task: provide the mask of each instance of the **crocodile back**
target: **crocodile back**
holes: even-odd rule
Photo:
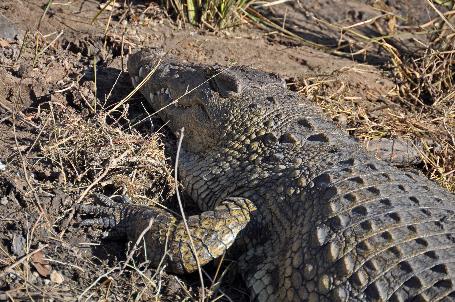
[[[278,76],[244,67],[222,68],[163,59],[150,81],[140,90],[174,132],[185,126],[185,134],[179,169],[180,179],[186,190],[204,211],[213,209],[228,197],[240,197],[250,200],[257,209],[248,224],[239,234],[231,250],[241,255],[239,259],[240,268],[254,299],[258,301],[343,301],[347,300],[396,301],[416,300],[429,301],[452,299],[455,295],[455,245],[454,196],[419,174],[401,171],[365,152],[358,143],[324,117],[320,109],[285,88]],[[138,84],[155,67],[157,58],[164,58],[154,52],[134,54],[128,64],[134,85]]]

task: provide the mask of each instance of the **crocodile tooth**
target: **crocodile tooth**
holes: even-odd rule
[[[136,88],[137,84],[137,77],[131,77],[132,82],[133,86],[135,86]]]
[[[149,101],[152,102],[153,102],[154,95],[151,91],[149,94]]]

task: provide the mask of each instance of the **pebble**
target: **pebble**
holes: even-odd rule
[[[15,40],[19,40],[22,36],[22,31],[16,27],[12,21],[4,16],[4,15],[0,14],[0,39],[5,40],[13,41]]]
[[[59,284],[63,283],[64,279],[64,278],[61,273],[58,272],[54,270],[50,273],[50,280],[55,283]]]

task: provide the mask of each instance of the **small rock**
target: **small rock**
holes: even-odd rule
[[[8,198],[5,196],[3,196],[0,200],[0,204],[4,206],[8,204]]]
[[[386,138],[381,138],[373,140],[367,142],[367,150],[374,153],[377,158],[387,161],[393,164],[402,165],[407,165],[414,164],[420,161],[422,159],[420,157],[419,146],[413,143],[410,139],[398,138],[394,139]]]
[[[22,235],[14,234],[13,236],[11,248],[14,255],[21,257],[25,255],[25,249],[26,241],[24,237]]]
[[[0,39],[12,41],[20,39],[22,35],[22,31],[17,28],[13,23],[13,22],[4,16],[5,15],[0,14]]]
[[[55,283],[60,284],[64,281],[64,279],[63,275],[58,272],[54,270],[50,273],[50,280]]]
[[[30,73],[31,69],[32,69],[30,65],[22,63],[22,65],[21,63],[15,72],[14,71],[14,75],[15,75],[21,78],[25,77],[26,75]]]

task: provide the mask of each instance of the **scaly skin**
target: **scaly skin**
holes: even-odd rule
[[[239,267],[255,301],[316,301],[413,300],[432,301],[455,298],[455,245],[454,196],[420,175],[403,172],[363,151],[359,144],[323,117],[319,109],[286,89],[284,82],[278,76],[243,67],[223,68],[180,62],[166,57],[158,50],[147,50],[129,56],[128,67],[134,85],[138,84],[161,59],[161,63],[150,80],[140,90],[163,120],[176,133],[184,126],[185,131],[179,169],[180,180],[202,211],[219,211],[218,206],[235,197],[250,214],[239,209],[237,219],[244,227],[235,240],[227,240],[223,246],[238,255]],[[212,220],[200,228],[207,238],[222,238],[217,234],[231,227],[224,216],[219,223]],[[135,235],[145,229],[140,217],[133,219],[127,221]],[[204,213],[193,218],[195,233],[201,223]],[[171,267],[186,267],[178,272],[196,270],[196,266],[180,264]],[[181,259],[192,259],[192,253],[184,247]],[[204,264],[216,256],[200,253]],[[198,85],[196,89],[169,106],[176,99]],[[172,236],[168,238],[170,248],[177,247]],[[210,242],[203,244],[210,250]]]

